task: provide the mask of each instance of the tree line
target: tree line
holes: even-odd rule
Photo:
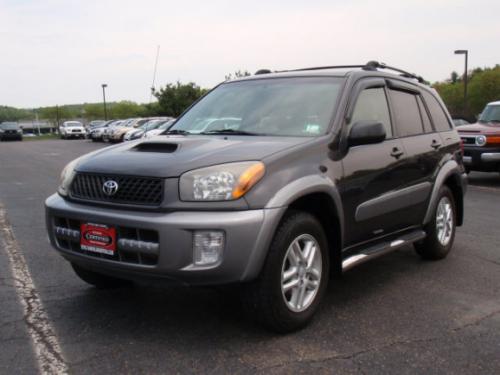
[[[468,73],[468,92],[466,106],[464,100],[464,80],[458,73],[452,72],[449,79],[431,85],[439,92],[452,116],[474,120],[488,102],[500,100],[500,64],[490,68],[476,68]],[[193,82],[185,83],[177,82],[168,84],[152,92],[157,101],[147,104],[140,104],[130,101],[124,101],[107,103],[108,119],[119,119],[135,117],[164,116],[177,117],[194,102],[204,95],[208,90],[199,86]],[[54,123],[58,120],[63,121],[68,119],[81,118],[89,121],[104,118],[104,112],[103,103],[85,103],[83,104],[55,106],[32,109],[22,109],[4,106],[0,106],[0,122],[5,121],[31,120],[37,117]],[[226,80],[251,75],[246,71],[237,71],[232,74],[225,75]]]
[[[177,82],[175,83],[169,83],[152,92],[157,100],[153,103],[143,104],[136,103],[132,101],[123,101],[106,103],[107,119],[121,119],[137,117],[143,117],[164,116],[177,117],[193,103],[206,93],[208,89],[202,88],[193,82],[185,83]],[[42,120],[47,120],[53,123],[64,121],[70,119],[84,119],[88,121],[100,119],[104,119],[104,107],[102,102],[100,103],[89,103],[69,105],[53,106],[30,109],[22,109],[5,106],[0,106],[0,122],[7,121],[33,120],[37,117]],[[251,75],[247,70],[243,71],[239,70],[225,76],[225,80],[229,80]]]
[[[208,91],[200,87],[192,82],[185,84],[178,82],[168,84],[153,93],[157,100],[156,102],[145,104],[141,104],[130,101],[123,101],[106,103],[106,110],[108,119],[121,119],[137,117],[167,116],[176,117],[180,115],[184,110]],[[89,103],[69,105],[42,107],[31,109],[22,109],[6,106],[0,106],[0,122],[7,121],[12,121],[33,120],[37,117],[41,120],[47,120],[53,123],[59,122],[70,119],[84,119],[88,121],[99,119],[104,119],[104,107],[102,102],[100,103]]]

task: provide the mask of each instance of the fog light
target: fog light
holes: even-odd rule
[[[213,265],[219,262],[221,259],[224,246],[224,232],[220,231],[195,231],[193,237],[193,250],[194,264],[201,266]]]

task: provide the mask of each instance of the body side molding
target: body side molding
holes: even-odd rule
[[[423,182],[418,184],[398,190],[384,194],[380,196],[364,202],[357,207],[355,217],[356,221],[359,222],[379,216],[416,204],[424,202],[428,197],[432,186],[430,182]]]

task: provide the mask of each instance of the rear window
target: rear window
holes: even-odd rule
[[[394,115],[395,125],[396,128],[400,137],[415,135],[423,133],[423,128],[420,111],[417,101],[417,95],[401,91],[389,90]]]
[[[437,131],[448,131],[453,127],[449,121],[447,116],[442,107],[436,98],[432,95],[424,91],[423,96],[428,108],[432,118],[434,126]]]

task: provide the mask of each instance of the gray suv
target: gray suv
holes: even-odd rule
[[[53,247],[71,263],[77,275],[85,281],[100,288],[121,285],[134,281],[174,281],[194,285],[239,284],[244,305],[251,316],[275,331],[290,332],[308,323],[317,309],[331,278],[356,265],[409,244],[425,259],[443,259],[451,249],[457,226],[463,223],[463,199],[466,183],[459,137],[444,106],[435,91],[423,84],[420,77],[372,61],[367,65],[313,68],[274,73],[260,71],[254,76],[220,84],[187,110],[162,136],[99,150],[72,161],[63,169],[59,191],[46,200],[47,229]],[[217,126],[199,131],[197,125],[215,119]]]

